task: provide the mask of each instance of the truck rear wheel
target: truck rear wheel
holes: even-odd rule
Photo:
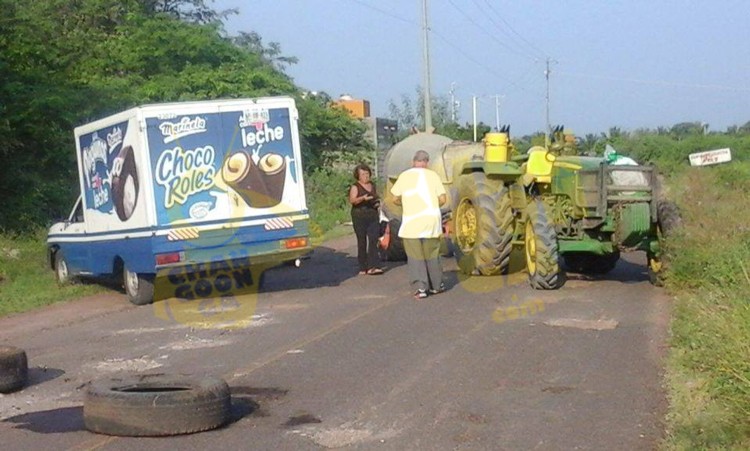
[[[126,293],[130,302],[136,305],[145,305],[152,302],[154,293],[153,276],[142,274],[138,274],[129,270],[125,267],[123,270],[123,282]]]
[[[563,279],[558,260],[559,252],[557,238],[555,230],[548,218],[543,203],[537,200],[531,203],[527,210],[527,220],[525,228],[525,253],[530,285],[535,289],[549,290],[558,288],[562,285]]]
[[[498,274],[507,269],[510,251],[503,260],[504,243],[508,240],[508,231],[500,228],[498,222],[498,187],[493,185],[481,171],[463,175],[459,179],[458,197],[459,199],[453,216],[452,239],[455,248],[454,253],[461,271],[467,274],[484,275],[493,275]],[[500,193],[505,191],[501,184]]]

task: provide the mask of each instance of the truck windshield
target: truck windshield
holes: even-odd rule
[[[83,198],[79,197],[69,217],[69,222],[73,222],[77,223],[79,222],[83,222],[84,218],[83,217],[83,210],[82,199]]]

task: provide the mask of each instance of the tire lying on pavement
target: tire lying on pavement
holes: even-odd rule
[[[24,350],[10,346],[0,346],[0,393],[8,393],[19,390],[26,384],[28,376],[28,370],[27,357]]]
[[[231,399],[228,385],[222,379],[211,377],[200,378],[191,376],[155,374],[153,375],[137,375],[108,378],[91,382],[84,398],[83,413],[85,428],[92,432],[109,435],[122,436],[165,436],[194,433],[214,429],[226,423],[230,417]]]

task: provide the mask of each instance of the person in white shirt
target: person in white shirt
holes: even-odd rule
[[[415,289],[415,299],[424,299],[430,294],[437,294],[445,289],[442,280],[442,270],[439,258],[440,244],[440,237],[442,233],[442,221],[440,208],[446,201],[446,191],[437,173],[427,168],[429,161],[429,154],[422,149],[415,153],[412,162],[413,167],[401,173],[390,191],[395,197],[396,204],[403,206],[402,222],[397,236],[402,238],[407,258],[411,282]]]

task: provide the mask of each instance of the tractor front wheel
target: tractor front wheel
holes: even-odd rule
[[[558,243],[554,227],[549,220],[542,201],[536,200],[529,205],[527,211],[527,219],[525,229],[525,253],[530,285],[535,289],[547,290],[556,289],[562,286],[563,278],[558,261],[559,257]]]
[[[452,239],[454,246],[454,251],[460,270],[466,274],[485,275],[492,275],[499,274],[503,269],[503,262],[502,255],[498,250],[503,248],[504,238],[506,232],[498,227],[496,212],[498,205],[497,193],[504,190],[499,182],[493,183],[481,172],[462,175],[459,180],[458,196],[459,200],[453,216]]]

